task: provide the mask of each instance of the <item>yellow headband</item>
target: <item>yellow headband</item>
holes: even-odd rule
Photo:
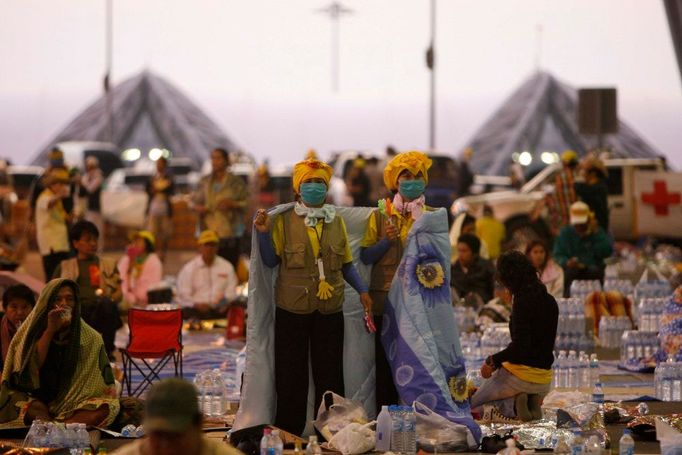
[[[417,151],[411,151],[397,154],[386,166],[384,170],[384,183],[387,189],[394,191],[398,189],[398,177],[402,171],[407,170],[415,176],[421,172],[424,178],[426,184],[428,184],[428,170],[432,164],[432,160],[424,153]]]
[[[314,159],[308,159],[298,163],[294,166],[293,177],[293,188],[296,193],[300,193],[300,186],[303,181],[314,178],[322,178],[324,181],[328,188],[333,171],[331,167],[325,163]]]
[[[149,231],[144,230],[136,233],[135,236],[137,238],[141,238],[146,240],[150,242],[153,248],[155,245],[155,237],[153,233]]]

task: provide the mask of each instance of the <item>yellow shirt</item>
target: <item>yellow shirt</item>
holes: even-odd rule
[[[539,384],[548,384],[552,382],[552,369],[544,369],[532,367],[524,365],[513,364],[508,362],[503,362],[502,366],[513,375],[524,381]]]
[[[36,202],[35,216],[36,224],[36,238],[40,254],[44,256],[53,253],[70,251],[68,232],[66,222],[66,213],[60,200],[51,207],[49,207],[49,203],[55,195],[49,188],[42,191]]]
[[[283,216],[277,216],[274,221],[272,229],[272,238],[275,251],[277,255],[281,257],[284,243],[284,235]],[[316,258],[318,256],[320,247],[318,237],[321,238],[323,231],[324,222],[320,220],[315,227],[307,227],[307,232],[313,254]],[[353,260],[352,253],[350,247],[350,243],[346,241],[345,253],[343,262],[344,264],[351,263]],[[343,218],[339,218],[341,222],[341,226],[343,231],[343,235],[348,238],[345,223]]]
[[[491,217],[483,217],[476,220],[476,235],[487,245],[488,249],[489,258],[493,260],[500,256],[501,248],[501,244],[505,237],[506,233],[504,224],[497,220]]]
[[[375,244],[380,240],[378,237],[377,211],[373,211],[370,216],[364,236],[361,242],[361,247],[369,247]],[[406,218],[401,215],[403,214],[394,213],[391,218],[399,229],[399,232],[401,243],[404,244],[411,228],[413,227],[414,221],[411,216]]]

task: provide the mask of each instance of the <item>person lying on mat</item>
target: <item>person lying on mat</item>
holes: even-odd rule
[[[81,307],[77,283],[68,279],[54,279],[47,284],[39,297],[36,305],[13,339],[7,356],[0,386],[0,427],[29,425],[35,419],[50,421],[76,422],[99,426],[106,426],[112,423],[121,407],[116,396],[114,378],[101,335],[81,319]]]
[[[556,335],[558,316],[558,308],[555,298],[548,293],[534,266],[525,255],[517,251],[509,251],[498,258],[497,271],[499,282],[508,289],[512,296],[512,312],[509,325],[512,342],[503,350],[488,357],[481,369],[481,374],[486,380],[471,398],[471,409],[483,406],[483,420],[493,422],[503,422],[509,419],[528,421],[541,418],[540,404],[543,397],[549,392],[552,379],[553,348]]]

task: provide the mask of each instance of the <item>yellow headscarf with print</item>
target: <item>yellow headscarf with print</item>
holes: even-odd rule
[[[396,155],[386,166],[384,170],[384,183],[387,189],[395,192],[398,188],[398,177],[402,171],[407,170],[412,174],[416,176],[421,172],[424,178],[426,184],[428,184],[428,170],[432,164],[432,160],[424,153],[417,151],[410,151]]]
[[[307,159],[296,164],[293,171],[293,188],[296,193],[300,193],[300,186],[303,181],[314,178],[322,178],[324,181],[328,188],[333,171],[331,167],[325,163],[315,159]]]

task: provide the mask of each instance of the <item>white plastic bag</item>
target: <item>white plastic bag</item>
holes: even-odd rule
[[[432,410],[422,403],[415,401],[413,406],[415,410],[417,422],[417,434],[419,447],[424,448],[426,451],[433,452],[434,445],[437,453],[465,451],[476,448],[477,444],[467,427],[453,422],[432,411]]]
[[[346,455],[352,455],[364,453],[374,449],[376,440],[375,431],[368,428],[376,422],[372,422],[362,425],[358,423],[351,423],[336,433],[329,442],[329,447],[339,451]]]
[[[328,390],[324,395],[318,411],[317,418],[314,422],[314,426],[327,441],[330,441],[334,435],[349,425],[354,422],[362,425],[368,422],[368,417],[361,403],[347,399]],[[331,405],[328,409],[325,404],[329,399],[331,395]]]

